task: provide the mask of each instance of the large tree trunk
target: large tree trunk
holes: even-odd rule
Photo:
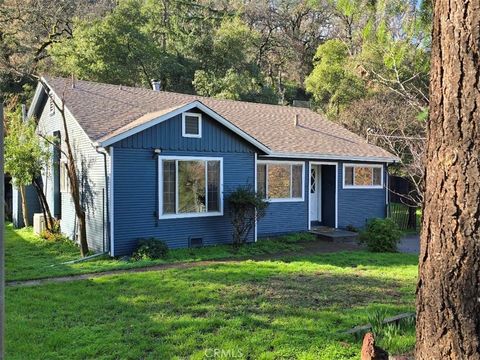
[[[22,215],[23,217],[24,226],[26,227],[30,226],[29,219],[29,214],[27,201],[26,196],[26,190],[25,186],[21,185],[19,188],[21,196]]]
[[[430,94],[430,117],[428,127],[428,141],[426,153],[425,197],[417,295],[417,332],[416,359],[480,359],[480,133],[480,2],[476,0],[435,0],[434,14]]]

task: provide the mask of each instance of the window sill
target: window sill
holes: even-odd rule
[[[351,186],[345,185],[344,184],[343,189],[383,189],[385,188],[381,185],[371,186]]]
[[[292,202],[304,202],[304,199],[302,198],[286,198],[284,199],[266,199],[267,202],[271,203],[275,203]]]
[[[206,217],[210,217],[223,216],[223,212],[206,212],[204,213],[190,213],[174,214],[160,215],[159,218],[160,220],[167,219],[176,219],[187,218]]]
[[[199,138],[199,140],[202,136],[199,134],[183,134],[182,137],[189,138]]]

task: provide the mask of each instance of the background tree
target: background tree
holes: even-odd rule
[[[339,40],[330,40],[318,47],[314,60],[314,68],[310,75],[306,78],[305,85],[308,92],[312,93],[314,99],[321,109],[328,114],[338,115],[343,108],[355,100],[365,96],[367,90],[364,81],[352,71],[352,65],[349,58],[349,53],[347,45]]]
[[[22,119],[21,111],[17,107],[16,111],[7,113],[7,134],[5,138],[5,171],[11,175],[13,185],[19,189],[21,196],[23,220],[25,226],[30,226],[29,217],[29,211],[27,203],[25,187],[31,185],[35,180],[41,176],[42,170],[48,168],[48,164],[51,156],[45,143],[40,139],[36,133],[36,125],[33,119],[26,121]],[[37,189],[39,192],[39,199],[42,206],[47,224],[47,228],[51,228],[52,219],[48,205],[41,189]]]
[[[7,95],[14,93],[22,95],[18,101],[22,102],[31,96],[32,86],[36,81],[33,75],[41,71],[45,71],[49,64],[49,50],[52,45],[72,36],[73,18],[77,16],[84,18],[92,18],[101,15],[113,6],[115,2],[110,0],[66,0],[62,1],[34,0],[3,0],[0,6],[0,91]]]
[[[426,153],[426,186],[417,293],[417,307],[416,328],[417,332],[416,359],[480,359],[480,218],[479,214],[480,192],[480,127],[480,89],[478,81],[480,77],[480,3],[460,0],[435,0],[434,5],[432,52],[432,66],[430,80],[430,113],[428,125],[428,139]]]

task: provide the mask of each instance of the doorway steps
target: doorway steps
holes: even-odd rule
[[[350,231],[323,226],[316,226],[311,228],[309,232],[315,235],[319,239],[327,241],[338,242],[357,242],[358,237],[358,233]]]

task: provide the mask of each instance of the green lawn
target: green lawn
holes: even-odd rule
[[[28,288],[7,288],[7,331],[6,350],[8,359],[189,359],[204,359],[206,349],[220,349],[241,352],[241,359],[358,359],[360,341],[338,332],[366,322],[375,309],[384,309],[391,315],[413,310],[415,282],[417,271],[417,256],[401,254],[373,254],[362,252],[317,255],[300,258],[291,258],[286,261],[241,261],[237,263],[155,272],[125,274],[59,284],[51,284]],[[415,336],[411,332],[399,337],[389,348],[395,352],[404,352],[412,348]]]
[[[253,244],[245,246],[237,250],[230,245],[223,245],[193,249],[179,249],[170,251],[167,258],[153,261],[149,260],[133,261],[105,258],[72,264],[61,264],[66,262],[80,258],[79,249],[70,241],[46,241],[35,235],[30,228],[16,230],[10,223],[6,228],[6,281],[16,280],[35,279],[50,277],[108,271],[108,270],[123,269],[150,266],[166,263],[233,258],[242,258],[286,252],[298,251],[303,248],[303,243],[313,240],[314,238],[311,234],[305,233],[287,236],[275,239],[265,239]]]
[[[379,310],[384,310],[387,316],[413,311],[418,256],[405,254],[376,254],[357,251],[325,254],[288,256],[274,261],[240,260],[236,262],[189,268],[105,276],[93,279],[28,287],[8,287],[6,293],[6,354],[9,359],[211,359],[214,350],[223,351],[225,359],[358,359],[361,340],[341,333],[346,329],[369,322],[369,318]],[[78,257],[78,249],[69,242],[50,243],[33,236],[30,230],[13,230],[10,225],[7,229],[6,257],[8,278],[32,278],[103,270],[118,267],[141,266],[143,262],[135,263],[107,259],[66,266],[49,266]],[[191,250],[172,251],[167,262],[224,257],[238,257],[302,249],[303,235],[274,240],[266,240],[233,253],[229,246]],[[414,344],[414,330],[409,328],[391,339],[380,340],[380,344],[395,354],[410,351]]]

